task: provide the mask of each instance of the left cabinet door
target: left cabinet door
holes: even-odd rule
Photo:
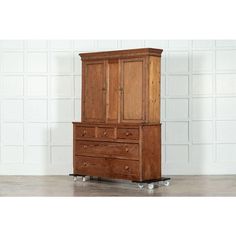
[[[105,67],[105,61],[101,60],[102,61],[95,61],[83,62],[82,81],[82,122],[105,122],[106,106],[106,90]]]

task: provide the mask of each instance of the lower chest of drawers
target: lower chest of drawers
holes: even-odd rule
[[[73,141],[74,157],[73,162],[74,174],[109,178],[124,179],[138,181],[159,178],[161,175],[161,140],[160,125],[141,125],[135,124],[129,125],[105,124],[92,124],[75,122],[73,132]]]

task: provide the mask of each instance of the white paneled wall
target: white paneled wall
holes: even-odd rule
[[[77,53],[81,52],[150,47],[164,49],[162,59],[161,102],[163,174],[236,174],[236,41],[232,40],[217,41],[211,40],[73,40],[62,41],[64,40],[48,41],[44,40],[18,41],[5,40],[0,42],[0,174],[67,174],[72,172],[72,120],[80,121],[81,91],[81,62]]]

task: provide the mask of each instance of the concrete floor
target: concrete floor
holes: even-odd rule
[[[95,179],[84,182],[80,179],[76,182],[73,182],[73,177],[63,176],[0,176],[0,196],[12,197],[23,196],[42,196],[51,197],[90,196],[165,196],[231,196],[236,196],[236,176],[171,176],[171,184],[167,187],[164,186],[158,187],[153,190],[148,190],[147,188],[141,189],[138,188],[137,184],[126,181],[119,181],[105,180],[99,181]]]

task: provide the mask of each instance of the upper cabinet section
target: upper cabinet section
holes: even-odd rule
[[[162,49],[145,48],[143,49],[137,49],[89,53],[82,53],[80,54],[82,61],[82,122],[88,122],[113,123],[131,123],[160,122],[160,63]]]

